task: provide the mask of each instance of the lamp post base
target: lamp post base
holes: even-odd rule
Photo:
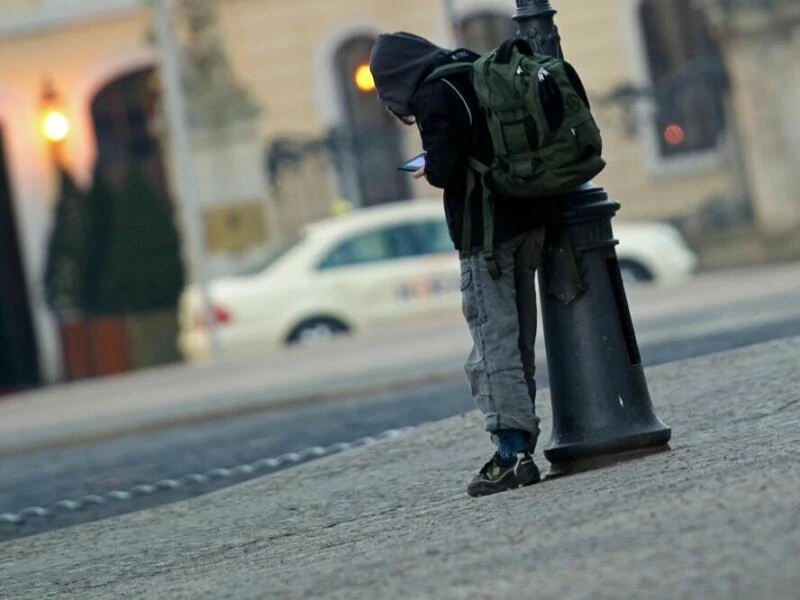
[[[611,222],[619,207],[601,188],[587,184],[578,190],[554,199],[561,221],[551,228],[540,271],[540,299],[553,409],[552,437],[544,455],[554,466],[554,473],[566,474],[615,461],[628,453],[664,449],[672,432],[656,415],[651,400],[615,251],[618,241],[614,238]]]
[[[617,258],[611,221],[620,207],[600,188],[588,183],[578,189],[553,199],[560,219],[551,229],[539,276],[543,327],[547,353],[553,411],[552,437],[544,455],[552,465],[551,477],[561,476],[668,449],[671,430],[655,414],[649,393]],[[556,12],[548,0],[516,0],[517,9],[514,18],[519,26],[519,35],[530,43],[536,52],[559,57],[563,56],[558,31],[554,19]]]

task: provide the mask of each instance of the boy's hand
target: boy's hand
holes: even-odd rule
[[[419,179],[425,176],[426,172],[424,167],[423,167],[418,170],[414,172],[412,176],[413,176],[414,179]]]

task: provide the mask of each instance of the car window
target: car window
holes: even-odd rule
[[[341,243],[322,260],[318,267],[322,270],[418,256],[426,253],[421,243],[421,234],[415,229],[417,224],[403,224],[374,230],[367,233],[359,234]]]
[[[297,247],[300,243],[304,241],[303,237],[298,236],[274,248],[270,251],[259,261],[254,265],[247,269],[242,270],[239,274],[241,276],[250,276],[265,272],[273,266],[292,250]]]
[[[385,260],[389,259],[389,253],[387,241],[382,231],[378,230],[355,236],[341,243],[320,262],[320,269],[330,269]]]
[[[384,232],[387,238],[391,258],[406,258],[420,255],[421,251],[417,237],[414,232],[413,225],[403,225],[385,229]]]
[[[442,219],[432,220],[419,222],[412,225],[416,241],[420,254],[436,254],[454,252],[454,246],[446,222]]]

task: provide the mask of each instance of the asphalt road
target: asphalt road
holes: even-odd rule
[[[49,506],[58,501],[106,493],[194,473],[206,473],[218,467],[228,468],[314,447],[353,441],[389,430],[436,421],[472,410],[474,406],[462,379],[409,390],[271,412],[177,428],[115,440],[7,458],[0,462],[0,513],[15,514],[31,506]],[[641,350],[647,366],[723,351],[773,339],[800,335],[800,310],[787,310],[796,305],[796,295],[783,293],[753,302],[740,302],[710,311],[706,310],[639,323],[637,329],[645,340]],[[248,475],[238,475],[103,503],[75,511],[59,510],[54,516],[29,518],[22,526],[0,522],[0,541],[83,523],[200,495],[243,480]],[[539,387],[547,387],[547,371],[543,363],[539,370]],[[276,471],[292,465],[286,463],[251,475]],[[773,313],[778,318],[765,321],[755,317]],[[705,325],[713,320],[721,326],[709,330]]]

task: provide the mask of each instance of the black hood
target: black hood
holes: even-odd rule
[[[444,49],[423,38],[409,33],[400,32],[389,34],[383,34],[378,37],[372,51],[370,59],[370,68],[373,75],[380,100],[386,107],[399,116],[407,116],[411,115],[410,101],[421,83],[439,61],[447,57],[450,51]]]

